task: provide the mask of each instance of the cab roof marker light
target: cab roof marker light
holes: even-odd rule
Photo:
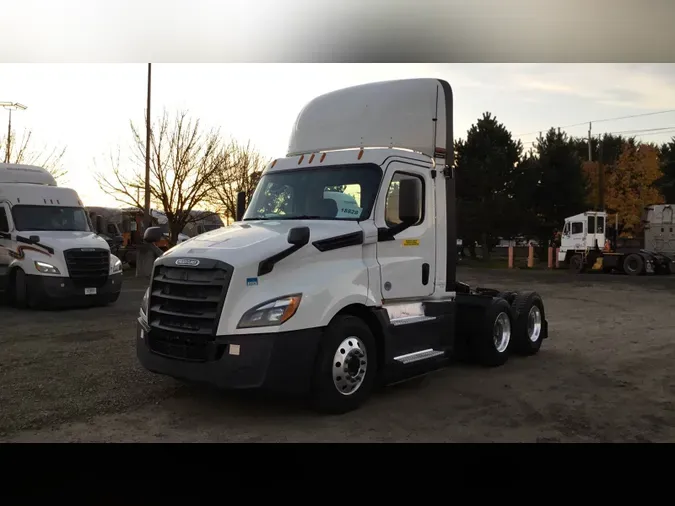
[[[277,163],[277,159],[276,159],[271,163],[270,168],[274,168],[275,164]]]
[[[364,153],[364,149],[362,147],[358,154],[357,159],[361,159]]]
[[[298,160],[298,165],[300,165],[304,159],[304,155],[305,157],[304,153],[302,156],[301,154],[299,161]]]
[[[326,157],[326,153],[322,153],[320,160],[320,163],[324,161]]]
[[[315,157],[315,154],[312,154],[308,162],[308,164],[311,164]]]

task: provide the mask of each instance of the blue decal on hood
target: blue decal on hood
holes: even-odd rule
[[[258,278],[256,277],[252,277],[254,278],[247,278],[246,281],[246,285],[249,286],[257,286],[258,284]]]

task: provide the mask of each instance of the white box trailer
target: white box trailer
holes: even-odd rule
[[[343,413],[360,405],[378,384],[389,384],[418,376],[448,365],[453,357],[464,356],[489,367],[503,364],[511,353],[535,355],[549,332],[542,300],[538,293],[472,289],[456,280],[457,245],[452,110],[452,92],[447,82],[434,79],[415,79],[368,84],[333,92],[314,99],[300,113],[292,130],[287,156],[273,161],[266,167],[244,216],[231,226],[203,234],[173,248],[155,261],[152,277],[141,306],[137,331],[137,353],[141,365],[153,372],[234,389],[259,388],[307,394],[318,410]],[[154,241],[161,230],[147,229],[145,240]]]
[[[48,171],[40,167],[16,164],[0,164],[0,289],[9,301],[20,307],[38,307],[44,305],[65,306],[82,303],[105,304],[115,302],[119,296],[122,284],[122,263],[112,254],[106,241],[95,233],[88,215],[77,193],[71,189],[57,186],[56,182]]]

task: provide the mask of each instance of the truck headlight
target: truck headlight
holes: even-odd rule
[[[51,274],[60,274],[60,271],[54,266],[50,264],[43,262],[39,261],[35,261],[34,263],[37,270],[42,273]]]
[[[114,274],[121,273],[123,269],[122,266],[122,262],[119,258],[114,255],[110,254],[110,274]]]
[[[141,301],[140,312],[141,317],[147,320],[148,311],[149,297],[149,290],[151,289],[147,288]]]
[[[251,309],[244,314],[238,324],[236,328],[249,328],[271,326],[276,326],[280,325],[291,318],[296,312],[300,303],[302,296],[301,294],[295,294],[268,301]]]

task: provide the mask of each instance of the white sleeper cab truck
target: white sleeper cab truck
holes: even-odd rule
[[[88,215],[75,190],[58,186],[50,173],[41,167],[13,164],[0,164],[0,289],[11,303],[19,307],[62,306],[85,304],[106,304],[118,300],[122,284],[122,265],[118,258],[111,255],[108,243],[94,231]]]
[[[267,389],[305,394],[319,411],[338,413],[356,409],[377,386],[407,380],[446,366],[454,358],[463,357],[491,367],[503,364],[511,353],[535,355],[548,332],[543,303],[538,293],[474,289],[456,281],[456,238],[455,179],[453,171],[452,92],[445,80],[415,79],[370,84],[337,91],[315,98],[300,113],[292,130],[288,155],[268,164],[244,215],[234,225],[203,234],[171,249],[155,261],[152,277],[140,310],[137,333],[137,354],[142,365],[151,371],[195,382],[207,382],[226,389]],[[145,241],[155,241],[160,229],[147,229]]]

